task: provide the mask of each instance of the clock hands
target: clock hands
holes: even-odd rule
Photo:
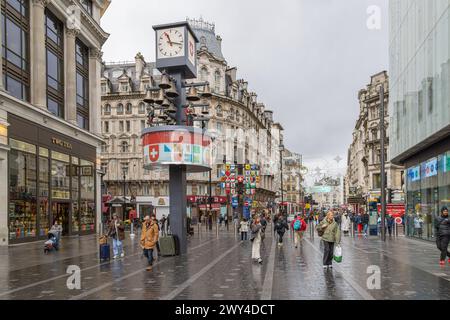
[[[169,42],[170,46],[172,46],[172,42],[169,35],[165,32],[166,33],[164,33],[167,38]]]

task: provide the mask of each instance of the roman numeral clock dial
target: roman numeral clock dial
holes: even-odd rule
[[[184,31],[177,28],[169,28],[171,29],[160,30],[158,40],[158,53],[160,57],[168,58],[184,56]]]

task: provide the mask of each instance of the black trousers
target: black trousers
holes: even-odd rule
[[[247,240],[247,236],[248,232],[241,232],[241,238],[242,242],[243,240]]]
[[[323,241],[324,247],[323,265],[325,266],[329,266],[332,265],[333,256],[334,252],[334,243],[332,242]]]
[[[278,232],[278,241],[279,243],[283,243],[283,239],[284,233],[282,233]]]
[[[450,240],[450,236],[448,235],[438,235],[436,241],[437,247],[441,252],[440,260],[443,261],[448,257],[450,258],[450,252],[448,251],[448,247]]]

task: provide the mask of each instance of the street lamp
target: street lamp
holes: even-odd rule
[[[281,143],[279,147],[280,157],[280,164],[281,182],[281,211],[284,215],[284,199],[283,182],[283,157],[284,145]]]
[[[128,171],[128,163],[124,163],[122,166],[123,182],[123,192],[124,196],[123,201],[123,216],[122,214],[123,220],[125,220],[126,204],[126,175]]]

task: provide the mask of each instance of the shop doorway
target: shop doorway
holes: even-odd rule
[[[62,225],[63,230],[62,232],[62,236],[66,236],[69,235],[69,229],[70,223],[69,219],[70,211],[70,203],[60,202],[53,202],[52,205],[52,213],[53,221],[58,220]]]

